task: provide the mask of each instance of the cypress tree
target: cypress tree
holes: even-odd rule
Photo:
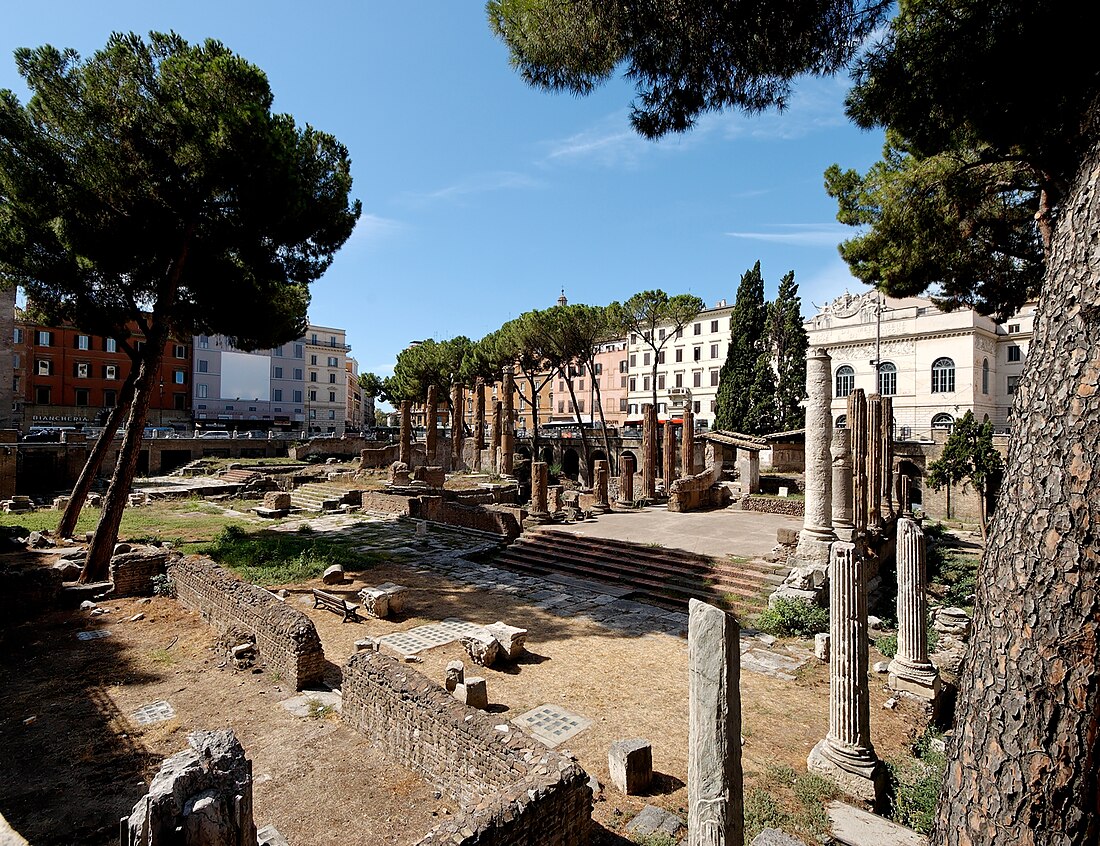
[[[805,422],[805,411],[801,404],[805,396],[806,355],[808,346],[808,340],[801,313],[801,304],[797,285],[794,281],[794,271],[789,271],[781,280],[776,300],[769,306],[767,336],[776,371],[774,431],[801,428]]]
[[[721,370],[714,428],[730,431],[748,432],[750,405],[750,393],[754,384],[757,361],[764,349],[763,340],[766,318],[763,279],[758,262],[741,277],[735,304],[731,316],[731,338],[726,360]]]

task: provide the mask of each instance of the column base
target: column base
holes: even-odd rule
[[[852,542],[854,538],[855,530],[854,525],[834,524],[833,530],[838,540],[845,542]]]
[[[907,692],[932,701],[936,701],[941,689],[941,682],[938,671],[932,663],[913,663],[895,658],[890,664],[888,670],[888,683],[891,689],[901,692]]]
[[[598,514],[602,514],[607,513],[611,511],[611,506],[608,504],[593,504],[590,510],[594,513]]]
[[[886,768],[872,752],[847,751],[836,749],[825,737],[812,749],[807,759],[807,769],[830,778],[847,794],[870,803],[877,808],[882,806],[886,797]]]
[[[789,563],[790,567],[805,566],[813,566],[828,570],[831,544],[837,540],[836,534],[830,529],[815,529],[803,528],[800,533],[796,549]]]
[[[523,521],[523,527],[526,528],[529,526],[541,526],[549,524],[553,522],[553,518],[550,512],[529,512]]]

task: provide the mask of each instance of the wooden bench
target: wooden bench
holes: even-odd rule
[[[357,613],[359,605],[349,602],[338,596],[318,589],[313,589],[314,603],[314,608],[320,607],[343,616],[343,622],[353,621],[357,622],[361,621]]]

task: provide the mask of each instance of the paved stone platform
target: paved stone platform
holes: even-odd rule
[[[513,723],[522,728],[538,740],[550,748],[554,748],[593,725],[591,720],[559,706],[546,703],[513,719]]]
[[[139,725],[148,725],[169,720],[176,715],[174,707],[167,701],[161,700],[143,706],[130,714],[130,718]]]

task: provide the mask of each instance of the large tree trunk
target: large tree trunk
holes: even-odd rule
[[[133,365],[122,386],[116,406],[111,412],[91,452],[71,493],[57,530],[58,536],[64,538],[72,536],[88,494],[123,419],[129,409],[133,396],[138,369],[138,365]]]
[[[949,749],[950,762],[939,803],[933,843],[954,846],[1087,845],[1100,840],[1100,467],[1100,146],[1096,144],[1086,158],[1057,222],[1040,300],[1035,332],[1014,408],[1014,426],[1005,475],[978,578],[973,634],[962,672],[955,736]]]
[[[582,417],[577,402],[575,390],[571,379],[566,373],[565,368],[559,368],[559,373],[567,385],[573,408],[574,416],[581,434],[582,448],[587,485],[592,488],[593,482],[593,475],[591,465],[589,448]]]
[[[135,392],[117,463],[106,496],[100,519],[79,580],[84,583],[102,581],[107,578],[110,558],[114,547],[139,457],[153,386],[157,379],[159,367],[168,333],[166,327],[154,326],[148,334],[135,385]]]
[[[599,409],[601,424],[602,438],[607,459],[609,463],[609,472],[614,475],[617,471],[618,461],[619,456],[616,456],[616,462],[612,464],[611,459],[612,453],[605,415],[602,405],[602,399],[600,383],[595,371],[593,360],[590,358],[587,363],[590,377],[595,390],[595,407]]]

